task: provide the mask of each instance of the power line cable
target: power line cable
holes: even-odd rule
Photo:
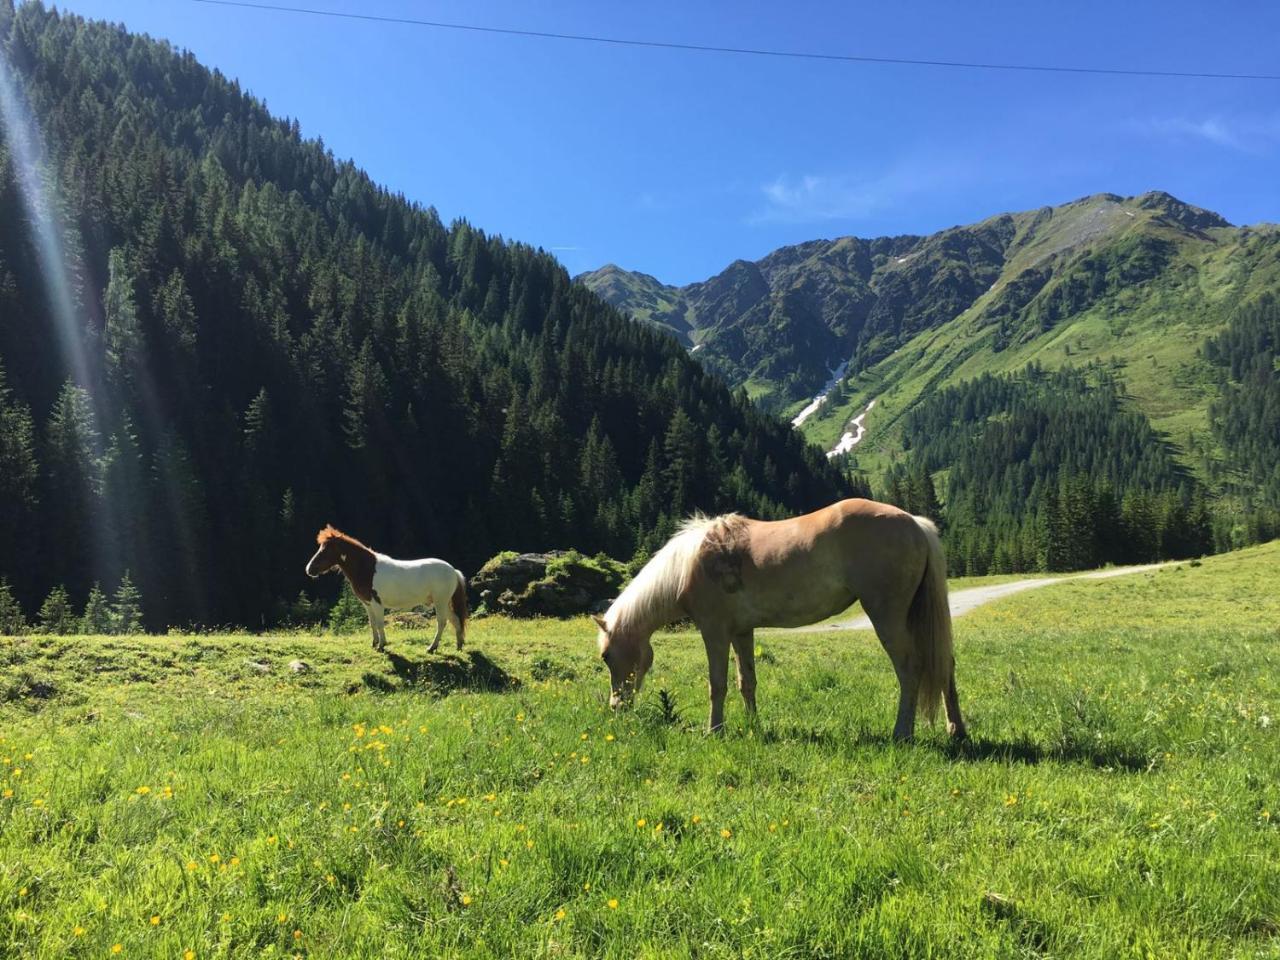
[[[534,38],[564,40],[637,47],[822,61],[1028,72],[1166,78],[1262,81],[1280,81],[1280,75],[1223,73],[1198,71],[1155,70],[975,62],[833,54],[709,45],[528,30],[429,20],[249,2],[245,0],[192,0],[198,3],[220,6],[362,21]]]

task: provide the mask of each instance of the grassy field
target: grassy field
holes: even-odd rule
[[[705,736],[705,669],[699,642],[687,632],[658,636],[656,669],[635,711],[614,716],[604,704],[607,683],[588,622],[477,621],[464,655],[425,656],[426,631],[390,631],[389,655],[373,654],[367,636],[25,637],[3,640],[0,685],[0,955],[20,957],[1073,957],[1277,957],[1280,945],[1280,543],[1116,580],[1057,584],[991,604],[957,621],[960,693],[975,740],[958,750],[925,725],[910,747],[890,743],[896,685],[871,633],[772,635],[759,641],[762,722],[752,728],[733,699],[725,737]]]

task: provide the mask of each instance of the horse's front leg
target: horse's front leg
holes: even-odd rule
[[[710,699],[709,732],[721,732],[724,722],[724,702],[727,690],[727,679],[729,640],[722,631],[703,628],[702,632],[708,660],[708,683]]]
[[[446,620],[439,605],[434,603],[434,611],[437,621],[435,637],[427,649],[427,653],[434,653],[438,649],[444,630]]]
[[[384,625],[384,607],[375,601],[368,605],[370,622],[373,635],[373,649],[379,651],[385,649],[386,639]]]

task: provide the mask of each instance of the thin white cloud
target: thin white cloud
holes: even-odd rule
[[[940,189],[953,189],[972,180],[975,174],[971,164],[958,157],[951,157],[946,160],[905,160],[876,176],[864,177],[842,174],[806,174],[798,176],[782,174],[758,188],[763,201],[747,218],[748,224],[779,223],[808,223],[835,220],[861,220],[896,206],[908,198]]]
[[[797,177],[782,175],[761,187],[765,205],[756,211],[749,220],[754,223],[773,222],[808,222],[837,219],[862,219],[886,204],[884,195],[872,187],[858,184],[845,178],[810,174]]]
[[[1211,116],[1200,118],[1182,116],[1153,118],[1135,121],[1130,125],[1136,132],[1149,137],[1179,141],[1200,141],[1236,151],[1251,153],[1265,152],[1280,143],[1280,115],[1267,116]]]

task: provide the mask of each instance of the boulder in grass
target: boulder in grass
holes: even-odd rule
[[[469,583],[478,612],[519,617],[543,616],[570,617],[598,611],[618,594],[627,578],[625,565],[602,555],[587,557],[574,550],[541,553],[502,553],[490,560],[471,578]]]

